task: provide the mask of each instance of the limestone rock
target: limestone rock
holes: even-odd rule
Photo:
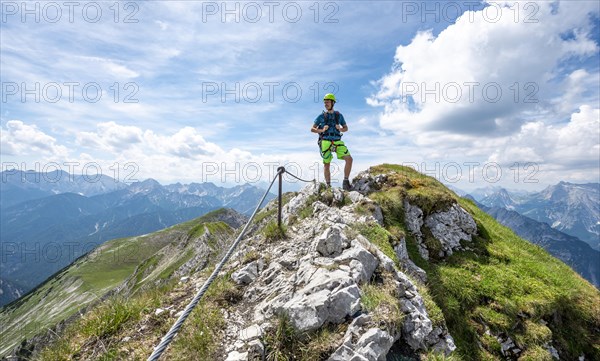
[[[306,204],[308,199],[313,195],[318,195],[320,185],[315,182],[311,182],[301,189],[297,196],[293,197],[288,203],[283,206],[282,213],[282,218],[284,222],[288,221],[290,215],[297,214]]]
[[[260,338],[263,334],[262,330],[259,325],[255,324],[251,325],[251,326],[244,329],[240,331],[239,339],[242,341],[246,342],[251,341],[255,339]]]
[[[368,171],[365,171],[358,174],[353,180],[352,189],[359,192],[363,194],[368,194],[372,192],[380,189],[387,179],[387,174],[381,174],[374,176]]]
[[[351,247],[345,250],[340,256],[336,257],[335,261],[342,263],[349,261],[349,266],[351,271],[351,275],[358,284],[361,284],[369,281],[379,263],[378,259],[364,248],[356,239],[351,242]]]
[[[225,361],[247,361],[248,359],[248,352],[243,352],[241,353],[237,351],[233,351],[229,353]]]
[[[344,336],[343,342],[329,358],[328,361],[365,360],[386,360],[386,356],[393,343],[398,339],[399,334],[394,337],[387,332],[378,328],[373,328],[368,326],[371,320],[370,315],[362,314],[353,319]]]
[[[338,188],[332,188],[333,197],[333,201],[334,205],[339,206],[343,204],[344,198],[344,194],[342,190]]]
[[[364,196],[360,193],[356,191],[351,191],[348,193],[348,197],[352,202],[353,203],[358,203],[367,197]]]
[[[326,256],[335,256],[339,255],[342,251],[342,238],[346,238],[339,227],[333,227],[327,229],[316,241],[316,249],[321,255]]]
[[[423,240],[422,227],[425,226],[429,229],[436,240],[440,242],[441,250],[437,257],[446,257],[452,254],[454,251],[462,249],[460,242],[461,240],[470,241],[477,231],[477,227],[475,222],[471,215],[457,204],[453,204],[448,210],[436,212],[425,217],[421,209],[405,200],[404,203],[406,225],[418,244],[418,248],[420,255],[428,261],[431,250],[428,249]]]
[[[410,259],[406,246],[406,240],[403,236],[398,243],[393,248],[396,254],[401,265],[407,270],[409,274],[417,279],[422,283],[426,283],[427,279],[427,275],[425,271],[419,267]]]
[[[247,285],[254,281],[258,275],[258,264],[255,260],[245,266],[239,270],[233,273],[231,277],[237,284],[243,284]]]
[[[430,215],[425,219],[425,224],[430,230],[435,238],[441,242],[445,255],[451,255],[453,251],[461,248],[460,241],[462,240],[471,241],[471,236],[476,234],[477,228],[476,224],[470,214],[463,209],[457,204],[453,204],[449,210],[442,212],[437,212]]]

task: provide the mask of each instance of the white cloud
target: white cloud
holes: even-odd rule
[[[508,138],[502,148],[497,150],[490,156],[489,160],[503,164],[509,164],[513,162],[538,162],[548,164],[554,167],[565,169],[587,169],[592,170],[598,166],[600,154],[600,109],[585,105],[580,107],[579,112],[573,113],[569,122],[564,124],[547,125],[540,121],[527,123],[522,126],[519,133]]]
[[[142,131],[140,128],[133,126],[123,126],[111,121],[112,122],[98,123],[96,132],[79,132],[77,135],[77,142],[80,146],[89,147],[118,152],[133,145],[142,141]]]
[[[397,47],[392,70],[375,83],[376,93],[366,100],[369,105],[382,108],[379,118],[380,127],[394,132],[397,144],[411,144],[399,161],[421,162],[431,169],[437,164],[474,162],[480,164],[474,169],[480,181],[484,166],[497,164],[503,168],[503,183],[518,187],[540,186],[536,184],[525,184],[523,175],[535,175],[542,184],[556,183],[560,180],[591,181],[599,177],[600,129],[598,108],[598,70],[593,66],[586,68],[586,61],[598,55],[598,46],[590,34],[593,27],[589,13],[598,11],[596,2],[519,2],[521,21],[514,21],[515,10],[506,9],[498,22],[485,21],[482,11],[468,12],[437,35],[427,30],[418,32],[408,44]],[[486,101],[481,90],[485,84],[498,84],[503,95],[497,103]],[[524,5],[536,10],[533,23],[524,22]],[[462,99],[452,102],[454,83],[462,92]],[[423,91],[437,89],[440,99],[436,101],[434,94]],[[474,92],[467,86],[467,82],[478,82]],[[535,102],[523,102],[530,95]],[[503,7],[515,2],[499,3]],[[532,162],[535,166],[524,168]]]
[[[197,130],[191,127],[184,127],[172,135],[167,136],[157,134],[152,131],[148,130],[144,132],[144,140],[146,145],[151,149],[155,149],[164,154],[168,154],[179,157],[191,159],[196,159],[202,156],[216,156],[225,153],[220,147],[213,143],[207,142]]]
[[[56,139],[40,130],[34,125],[28,125],[19,120],[11,120],[6,123],[6,129],[3,128],[0,136],[2,153],[5,155],[11,155],[18,156],[38,154],[46,156],[66,156],[68,152],[66,147],[57,143]]]
[[[554,3],[537,2],[536,22],[515,21],[513,16],[501,16],[497,22],[486,21],[483,11],[468,12],[436,37],[431,31],[420,31],[408,45],[397,47],[392,71],[377,82],[378,92],[366,101],[371,105],[384,107],[379,121],[381,126],[408,137],[414,137],[418,145],[432,137],[424,132],[454,133],[470,136],[502,137],[519,131],[520,127],[535,114],[551,111],[554,105],[571,112],[579,106],[577,94],[590,89],[590,82],[585,83],[585,89],[573,89],[560,96],[560,89],[582,77],[581,71],[563,80],[558,66],[564,61],[574,57],[585,58],[597,53],[598,45],[587,36],[591,27],[587,13],[596,10],[593,2],[560,2],[557,13],[553,13]],[[573,36],[565,39],[564,34],[570,30]],[[511,12],[505,8],[503,14]]]

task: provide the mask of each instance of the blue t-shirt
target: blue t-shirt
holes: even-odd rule
[[[342,136],[341,132],[335,128],[336,125],[335,114],[322,112],[315,120],[314,123],[321,130],[325,125],[329,126],[328,130],[323,134],[323,139],[328,140],[340,140]],[[342,114],[338,112],[339,116],[339,126],[345,126],[346,124],[345,120]]]

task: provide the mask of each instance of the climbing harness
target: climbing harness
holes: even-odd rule
[[[325,158],[325,154],[330,150],[332,154],[336,152],[338,146],[334,144],[335,140],[329,140],[330,144],[328,148],[324,150],[322,148],[322,142],[325,135],[325,133],[320,133],[319,136],[318,141],[318,145],[320,153],[322,158]],[[340,114],[338,111],[334,111],[334,115],[335,125],[339,125],[339,120]],[[324,125],[327,125],[328,119],[328,113],[324,111],[323,112]],[[344,135],[340,133],[340,137]]]

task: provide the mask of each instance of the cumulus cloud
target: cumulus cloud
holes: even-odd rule
[[[68,152],[66,147],[57,143],[56,139],[40,130],[36,125],[29,125],[19,120],[11,120],[6,123],[6,128],[2,128],[2,132],[0,133],[1,153],[5,155],[23,156],[24,155],[36,155],[41,154],[47,156],[66,156]]]
[[[77,143],[82,146],[95,148],[99,148],[110,151],[119,151],[130,147],[133,145],[142,141],[143,132],[140,128],[133,126],[123,126],[111,121],[112,122],[98,123],[96,132],[79,132],[77,135]]]
[[[314,152],[299,153],[291,155],[267,154],[254,154],[248,150],[237,148],[224,149],[216,143],[208,141],[201,133],[200,129],[188,127],[161,132],[129,125],[124,125],[113,122],[99,124],[94,132],[82,132],[76,135],[79,145],[85,146],[88,151],[80,153],[78,160],[69,160],[83,163],[93,161],[112,176],[128,182],[152,177],[163,182],[186,181],[200,182],[205,181],[234,184],[270,180],[274,174],[276,166],[292,162],[292,170],[307,178],[315,177],[317,169],[314,163],[316,159]]]
[[[21,157],[26,155],[51,157],[59,164],[84,164],[93,163],[99,172],[110,176],[120,181],[130,182],[151,177],[163,182],[190,181],[200,182],[207,181],[231,184],[262,181],[272,178],[277,166],[292,162],[292,169],[305,178],[315,177],[317,169],[315,165],[316,158],[314,152],[301,152],[291,155],[281,154],[254,154],[246,149],[234,148],[225,149],[216,143],[208,141],[197,128],[187,127],[161,132],[132,125],[120,124],[114,121],[98,123],[93,131],[68,133],[75,140],[66,142],[77,147],[70,151],[64,146],[58,145],[56,139],[40,130],[34,125],[25,124],[21,121],[10,120],[2,130],[1,137],[2,155]]]
[[[147,145],[163,153],[185,158],[192,159],[207,155],[214,156],[225,152],[220,147],[213,143],[207,142],[201,134],[195,129],[191,127],[184,127],[172,135],[163,135],[157,134],[152,131],[148,130],[144,132],[144,139]]]
[[[216,144],[207,141],[194,127],[184,127],[171,134],[157,133],[152,130],[130,125],[122,125],[111,121],[97,124],[96,132],[77,132],[76,137],[78,145],[98,150],[107,151],[118,155],[128,151],[140,154],[172,156],[189,159],[199,159],[206,156],[215,156],[227,153]]]
[[[562,63],[574,58],[583,59],[596,54],[599,46],[588,36],[592,25],[588,17],[590,12],[597,11],[593,2],[535,2],[536,15],[527,22],[523,15],[523,3],[517,3],[522,15],[519,22],[514,19],[514,10],[508,10],[508,2],[494,5],[503,8],[502,16],[492,21],[485,11],[468,11],[455,22],[436,36],[430,30],[418,32],[409,44],[397,47],[392,71],[375,83],[379,91],[367,100],[370,105],[384,107],[379,122],[383,128],[413,137],[416,143],[424,142],[432,136],[423,132],[438,132],[460,134],[475,137],[483,135],[490,137],[503,137],[520,131],[521,126],[537,115],[549,112],[556,116],[557,107],[569,113],[582,104],[577,104],[578,96],[594,84],[579,82],[581,88],[567,88],[588,73],[582,70],[565,77],[560,68]]]
[[[547,125],[540,121],[527,123],[522,126],[519,132],[508,139],[502,148],[497,150],[491,155],[489,160],[503,164],[509,164],[513,162],[537,162],[551,164],[560,168],[584,169],[597,168],[600,154],[600,109],[586,105],[580,107],[578,112],[572,114],[569,122],[565,124],[559,124]]]

